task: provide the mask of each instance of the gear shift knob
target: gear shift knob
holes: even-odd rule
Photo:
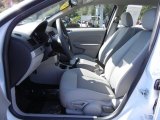
[[[71,59],[70,63],[73,67],[77,67],[76,66],[80,59],[78,58],[76,58],[72,60]]]
[[[75,64],[76,64],[81,60],[79,58],[76,58]]]

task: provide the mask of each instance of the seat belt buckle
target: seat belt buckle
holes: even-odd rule
[[[101,63],[98,59],[93,60],[100,66],[104,69],[105,67],[105,65]]]
[[[97,63],[95,66],[95,68],[94,72],[98,75],[104,74],[103,73],[103,71]]]
[[[99,67],[98,69],[97,67],[94,71],[96,74],[100,76],[101,74]]]

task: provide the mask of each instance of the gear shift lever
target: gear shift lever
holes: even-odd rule
[[[74,69],[77,65],[77,63],[81,60],[78,58],[74,58],[76,59],[71,60],[70,64],[71,64]]]

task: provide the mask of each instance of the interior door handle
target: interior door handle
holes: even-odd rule
[[[78,46],[76,46],[78,45],[73,43],[74,48],[78,49],[79,50],[79,54],[81,54],[85,52],[85,49],[81,48]]]

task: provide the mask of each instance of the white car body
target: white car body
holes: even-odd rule
[[[129,99],[124,108],[118,116],[113,119],[116,120],[160,120],[160,97],[158,100],[157,106],[154,114],[152,111],[153,106],[155,102],[155,101],[159,95],[159,91],[154,90],[154,85],[156,80],[159,79],[160,79],[160,67],[159,63],[160,59],[160,31],[158,34],[157,40],[154,47],[153,51],[151,55],[148,63],[144,71],[142,76],[132,94]],[[7,108],[10,103],[7,98],[6,89],[6,83],[4,74],[3,57],[3,48],[5,40],[5,35],[8,28],[14,18],[12,18],[1,26],[0,29],[0,35],[1,33],[0,42],[0,88],[0,102],[1,100],[1,99],[6,100],[6,107],[7,105]],[[3,116],[0,116],[0,119],[3,120],[7,115],[7,119],[10,120],[18,120],[8,109],[5,115],[4,113]],[[22,4],[23,5],[32,1],[32,0],[28,1],[26,1],[20,4]],[[17,9],[18,11],[18,8],[14,7],[15,11]],[[8,15],[9,13],[11,11],[8,11]],[[3,16],[3,12],[2,14],[0,16]],[[1,113],[0,114],[1,115],[2,115]]]

